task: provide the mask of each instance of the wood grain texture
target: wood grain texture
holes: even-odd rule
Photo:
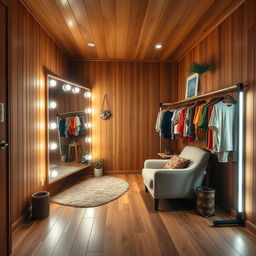
[[[255,46],[256,35],[255,30],[256,26],[255,15],[256,8],[255,1],[248,0],[202,41],[185,55],[178,63],[178,75],[177,100],[181,100],[185,98],[186,80],[189,67],[192,62],[209,62],[213,63],[215,67],[213,71],[203,74],[200,78],[200,85],[199,94],[201,94],[227,87],[242,82],[248,86],[246,94],[246,185],[246,213],[248,220],[253,221],[256,225],[256,207],[255,180],[256,176],[255,159],[255,119],[253,113],[255,110],[255,90],[256,68],[255,61],[256,57]],[[219,203],[226,208],[231,208],[235,209],[236,205],[235,196],[235,165],[231,163],[229,164],[219,164],[215,161],[212,179],[212,184],[217,190],[217,199]],[[206,142],[200,141],[194,143],[178,140],[178,146],[175,143],[174,147],[181,151],[186,144],[204,147]]]
[[[51,214],[49,218],[41,221],[29,221],[14,234],[13,245],[13,256],[33,255],[37,256],[60,255],[65,256],[78,255],[104,255],[108,256],[119,255],[165,255],[200,256],[231,255],[237,256],[254,255],[256,247],[256,235],[243,227],[234,227],[212,228],[213,219],[231,219],[228,215],[218,208],[216,217],[204,218],[196,214],[194,202],[187,200],[160,200],[160,211],[155,212],[153,201],[149,193],[145,193],[142,176],[138,174],[134,175],[114,175],[118,177],[127,180],[130,186],[129,190],[121,197],[105,205],[93,208],[77,208],[51,204]]]
[[[69,60],[20,2],[16,0],[10,0],[10,77],[10,98],[12,103],[10,106],[10,133],[11,139],[10,148],[11,160],[10,164],[12,180],[11,184],[12,198],[12,218],[13,228],[17,227],[26,213],[30,206],[32,193],[42,189],[42,180],[45,181],[45,170],[46,166],[45,155],[46,148],[45,141],[45,96],[46,74],[51,73],[68,79],[69,69]]]
[[[187,0],[183,1],[165,0],[101,0],[97,1],[93,0],[23,0],[50,34],[67,53],[74,58],[87,59],[168,59],[174,52],[177,47],[178,49],[178,53],[182,51],[178,48],[182,44],[182,50],[185,50],[206,34],[217,23],[244,0],[219,0],[215,1],[211,0]],[[160,42],[164,47],[160,50],[156,50],[154,46]],[[91,48],[86,45],[90,42],[96,43],[96,48]]]
[[[73,77],[82,80],[78,82],[82,82],[85,86],[90,86],[92,93],[92,107],[93,111],[92,116],[92,151],[93,159],[100,158],[104,158],[104,170],[109,171],[137,171],[141,170],[145,159],[155,157],[159,149],[159,135],[155,131],[155,124],[160,102],[174,100],[176,96],[172,91],[176,85],[176,64],[144,63],[114,62],[92,62],[75,62],[74,67]],[[107,94],[113,116],[107,121],[100,119],[99,115],[102,101],[105,94]]]

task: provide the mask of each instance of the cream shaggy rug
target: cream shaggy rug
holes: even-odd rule
[[[126,181],[119,178],[112,177],[108,176],[104,176],[98,177],[91,178],[80,183],[52,197],[51,200],[52,202],[64,205],[72,206],[77,207],[93,207],[105,204],[119,197],[127,191],[129,187],[129,185]]]

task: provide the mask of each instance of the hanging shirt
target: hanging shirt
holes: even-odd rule
[[[163,110],[161,111],[159,111],[157,117],[155,128],[156,132],[161,132],[161,127],[163,118],[165,111]]]
[[[180,117],[178,123],[177,129],[180,135],[180,138],[184,138],[183,134],[184,130],[184,124],[185,114],[187,110],[186,108],[185,108],[181,110]]]
[[[212,128],[211,130],[208,126],[207,137],[207,146],[209,150],[213,150],[213,141]],[[214,107],[214,105],[210,106],[210,107],[208,111],[208,125],[211,117],[211,115],[212,111]]]
[[[75,135],[75,130],[76,126],[75,117],[71,117],[70,119],[69,126],[69,135]]]
[[[237,145],[236,122],[236,104],[226,104],[221,101],[215,105],[212,111],[211,116],[209,123],[209,127],[213,132],[213,151],[217,153],[218,158],[219,162],[228,162],[228,157],[231,152],[233,153],[236,151]]]
[[[60,119],[59,122],[59,133],[61,137],[65,137],[65,131],[66,123],[66,119]]]
[[[175,114],[174,123],[174,135],[179,135],[180,133],[178,130],[178,125],[180,117],[180,116],[182,109],[178,109]]]
[[[200,121],[202,116],[202,108],[208,103],[205,103],[201,105],[196,109],[198,109],[194,119],[195,130],[195,134],[198,135],[205,135],[205,132],[200,131],[199,126]]]
[[[75,136],[78,136],[80,131],[81,125],[80,119],[77,115],[75,118]]]
[[[69,133],[69,127],[70,123],[69,120],[70,122],[70,117],[68,117],[66,118],[65,129],[65,137],[68,137]]]
[[[171,120],[173,115],[173,111],[166,111],[163,116],[163,118],[161,126],[161,130],[164,138],[171,138]]]

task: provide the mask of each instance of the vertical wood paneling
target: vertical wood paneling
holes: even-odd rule
[[[92,146],[92,153],[94,159],[99,157],[104,159],[104,170],[109,171],[139,171],[142,167],[145,159],[154,158],[159,150],[159,136],[155,131],[155,124],[157,113],[159,109],[159,102],[169,102],[174,100],[176,96],[172,89],[176,84],[176,68],[175,64],[171,64],[127,62],[98,62],[78,62],[74,63],[75,68],[73,75],[79,82],[91,87],[92,93],[93,120],[92,137],[93,141]],[[100,119],[99,114],[102,100],[106,92],[107,93],[113,116],[110,120],[105,121]]]
[[[255,150],[254,146],[255,142],[255,120],[254,116],[255,106],[255,88],[256,70],[255,60],[256,56],[255,49],[256,36],[255,31],[256,26],[255,17],[256,6],[254,0],[248,0],[209,35],[180,60],[178,64],[178,85],[177,100],[184,99],[185,95],[186,80],[190,64],[194,61],[199,62],[213,62],[215,66],[214,71],[203,74],[200,78],[200,85],[199,94],[200,94],[227,87],[237,83],[242,82],[248,85],[247,93],[246,114],[247,119],[246,124],[246,211],[247,219],[256,223],[256,205],[255,180],[256,176],[255,165]],[[235,199],[235,165],[231,163],[229,164],[219,164],[215,161],[212,179],[212,185],[216,188],[217,198],[224,207],[235,209],[236,204]],[[198,141],[194,143],[189,143],[179,140],[177,148],[179,152],[186,144],[191,144],[199,146],[205,146],[204,141]]]
[[[69,70],[69,59],[61,52],[48,35],[41,27],[22,4],[16,0],[10,0],[10,99],[12,102],[10,114],[11,134],[10,151],[11,149],[11,164],[12,182],[11,186],[12,194],[12,221],[14,229],[21,221],[24,215],[29,208],[31,194],[42,189],[42,179],[45,180],[45,152],[46,148],[45,141],[45,85],[46,73],[49,72],[59,76],[68,78]]]

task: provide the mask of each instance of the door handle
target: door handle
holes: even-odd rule
[[[0,149],[4,149],[4,148],[8,147],[8,143],[4,142],[6,141],[1,141],[0,144]]]

